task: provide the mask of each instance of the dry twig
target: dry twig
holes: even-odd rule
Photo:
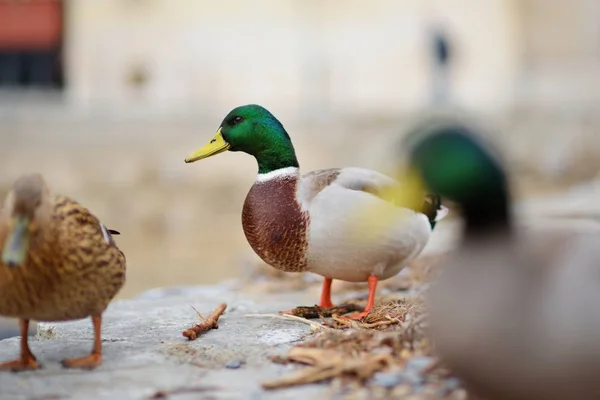
[[[304,323],[310,325],[313,333],[320,330],[327,330],[331,329],[330,327],[323,325],[313,321],[308,320],[308,319],[288,314],[248,314],[244,317],[265,317],[276,318],[295,321]]]
[[[275,389],[297,385],[317,382],[333,378],[342,375],[350,375],[358,377],[360,379],[367,379],[390,363],[390,356],[383,354],[361,354],[355,357],[349,359],[345,353],[334,350],[327,349],[307,348],[297,347],[290,350],[287,356],[288,360],[310,365],[310,367],[304,369],[292,375],[275,380],[262,383],[263,388],[268,389]]]
[[[211,329],[218,329],[218,320],[225,310],[227,306],[225,303],[220,303],[216,308],[207,318],[203,318],[196,310],[196,312],[202,320],[202,322],[195,325],[191,328],[187,329],[183,331],[182,335],[190,340],[195,340],[197,337]]]

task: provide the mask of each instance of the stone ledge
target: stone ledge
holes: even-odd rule
[[[137,299],[113,302],[105,314],[103,332],[104,361],[102,366],[92,371],[68,370],[59,365],[62,358],[82,356],[91,350],[93,330],[89,319],[57,324],[39,324],[39,334],[31,340],[31,348],[44,368],[38,371],[18,373],[0,373],[0,398],[8,400],[45,398],[62,399],[147,399],[159,391],[193,388],[194,392],[178,395],[177,399],[196,398],[206,395],[215,399],[245,398],[256,399],[316,398],[327,393],[327,385],[317,385],[267,392],[260,387],[261,381],[273,379],[289,371],[295,367],[275,364],[267,358],[272,354],[283,354],[296,342],[311,334],[308,325],[278,319],[243,317],[247,314],[270,313],[296,306],[301,293],[280,295],[262,296],[260,303],[250,295],[241,296],[231,291],[223,291],[216,295],[205,287],[186,287],[181,290],[170,289],[171,295],[155,296],[143,296]],[[197,321],[197,316],[190,306],[195,307],[199,312],[208,314],[219,302],[226,302],[229,306],[219,321],[219,329],[210,331],[193,341],[189,341],[182,336],[181,332]],[[0,360],[14,359],[18,354],[19,338],[0,340]]]

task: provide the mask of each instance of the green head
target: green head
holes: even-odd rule
[[[459,204],[463,210],[468,228],[487,227],[494,225],[509,226],[509,198],[506,175],[500,163],[487,147],[465,126],[455,123],[427,124],[408,137],[405,143],[409,152],[409,162],[412,170],[416,172],[430,190]]]
[[[281,123],[267,110],[261,106],[252,104],[234,108],[223,120],[216,134],[210,142],[186,158],[184,162],[189,163],[218,154],[227,150],[232,151],[241,151],[256,157],[260,173],[266,173],[278,169],[288,167],[299,167],[292,141]]]

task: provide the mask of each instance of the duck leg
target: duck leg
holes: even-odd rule
[[[331,292],[332,278],[325,277],[324,280],[321,295],[319,307],[324,308],[330,308],[334,307],[334,306],[331,300]]]
[[[66,359],[62,361],[63,366],[67,368],[77,368],[92,369],[101,365],[102,361],[101,327],[102,323],[102,318],[101,314],[96,316],[92,316],[92,320],[94,329],[94,344],[90,355],[79,358],[74,358]]]
[[[373,275],[368,277],[368,285],[369,289],[368,302],[363,312],[359,313],[352,314],[346,317],[347,318],[356,320],[361,319],[367,315],[374,307],[375,295],[378,282],[378,277]]]
[[[334,306],[331,300],[331,292],[332,278],[325,277],[323,283],[320,301],[318,308],[329,308],[333,308]],[[279,314],[284,315],[284,314],[297,315],[295,313],[296,309],[292,309],[283,311],[279,312]],[[316,306],[311,308],[317,308],[317,306]]]
[[[28,343],[28,336],[29,320],[25,319],[19,319],[19,323],[21,336],[21,350],[20,358],[16,360],[0,364],[0,370],[22,371],[27,370],[34,370],[40,368],[40,366],[30,349]]]

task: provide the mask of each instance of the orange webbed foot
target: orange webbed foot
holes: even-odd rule
[[[72,358],[66,359],[62,361],[62,365],[66,368],[94,369],[102,364],[102,354],[91,354],[85,357],[77,358]]]
[[[369,291],[369,295],[367,304],[363,312],[357,313],[342,317],[343,318],[354,320],[359,320],[365,317],[371,312],[374,307],[375,301],[375,293],[377,285],[379,278],[376,276],[369,276],[368,279]]]
[[[354,320],[360,320],[362,319],[370,313],[370,311],[363,311],[363,312],[351,314],[347,316],[343,316],[340,318],[344,318]]]
[[[38,363],[33,355],[31,355],[26,357],[12,361],[0,364],[0,370],[5,371],[9,371],[18,372],[22,371],[35,370],[40,368],[40,364]]]
[[[17,372],[20,371],[35,370],[40,368],[40,365],[31,351],[28,344],[28,334],[29,320],[25,319],[19,319],[19,323],[21,335],[21,345],[20,358],[16,360],[0,364],[0,370]]]

